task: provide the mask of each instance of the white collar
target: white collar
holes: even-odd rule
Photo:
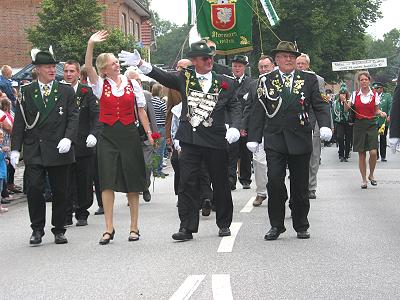
[[[44,85],[47,85],[43,83],[38,80],[37,81],[41,90],[43,89]],[[46,84],[49,86],[49,87],[51,91],[52,86],[54,81],[52,81]]]
[[[200,74],[196,72],[196,77],[198,78],[203,77],[207,80],[211,80],[212,79],[212,75],[211,71],[205,74]]]
[[[373,96],[374,93],[373,92],[370,88],[369,91],[366,96]],[[360,89],[357,95],[363,95],[361,89]]]
[[[77,83],[73,86],[72,86],[76,94],[78,86],[79,85],[79,81],[77,81]]]
[[[282,78],[284,74],[291,74],[292,75],[292,79],[295,71],[294,69],[291,73],[286,73],[282,72],[279,68],[279,72]]]

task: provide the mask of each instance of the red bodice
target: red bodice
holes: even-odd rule
[[[110,83],[105,79],[104,81],[102,94],[100,98],[100,108],[99,121],[103,123],[107,124],[111,126],[118,121],[125,125],[131,124],[135,122],[135,116],[134,112],[135,98],[133,89],[132,85],[128,83],[125,88],[122,96],[118,97],[113,95]]]
[[[357,93],[356,95],[354,104],[356,113],[355,116],[356,119],[367,119],[372,120],[375,116],[375,105],[376,93],[374,92],[370,102],[366,104],[362,103],[361,100],[361,94]]]

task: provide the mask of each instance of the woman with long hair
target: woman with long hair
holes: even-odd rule
[[[352,94],[351,100],[346,102],[346,111],[351,110],[355,118],[355,122],[353,128],[353,151],[359,153],[359,168],[362,178],[361,189],[367,189],[366,162],[366,152],[369,151],[369,174],[368,179],[373,186],[377,186],[377,182],[374,177],[374,171],[376,166],[378,141],[378,132],[375,119],[377,115],[385,119],[387,114],[379,109],[380,100],[376,93],[370,89],[371,76],[367,71],[360,71],[357,78],[359,83],[360,89]]]
[[[148,140],[153,143],[146,113],[144,109],[146,102],[142,89],[136,80],[131,80],[120,74],[120,66],[117,58],[111,53],[101,53],[96,60],[97,73],[92,64],[94,44],[106,41],[108,35],[107,31],[100,31],[93,34],[89,39],[85,59],[85,66],[94,94],[99,98],[100,106],[100,120],[104,125],[97,146],[100,185],[102,192],[102,196],[105,219],[106,230],[99,242],[102,245],[108,244],[114,237],[115,231],[113,223],[114,192],[122,192],[127,194],[130,210],[131,222],[128,240],[135,241],[139,240],[138,217],[138,202],[139,192],[143,192],[146,188],[145,165],[137,123],[139,119],[146,132]],[[137,106],[138,115],[135,114],[135,106]]]

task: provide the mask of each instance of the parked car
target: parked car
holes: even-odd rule
[[[18,72],[12,76],[12,80],[18,82],[19,85],[22,80],[27,80],[31,81],[32,79],[32,71],[35,66],[31,64],[28,64]],[[61,62],[56,65],[56,80],[62,81],[63,77],[63,70],[64,62]]]

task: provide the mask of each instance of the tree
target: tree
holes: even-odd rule
[[[379,8],[382,0],[338,0],[334,1],[316,0],[277,0],[272,1],[281,20],[279,24],[272,29],[282,40],[296,41],[300,51],[310,55],[312,69],[328,80],[337,80],[340,74],[331,71],[331,61],[337,61],[359,59],[364,59],[366,54],[365,43],[365,31],[369,23],[375,22],[380,16]],[[261,29],[264,53],[269,53],[279,41],[264,24],[268,22],[264,16],[261,21]],[[255,47],[253,54],[253,60],[257,60],[261,52],[258,28],[259,18],[255,16],[254,23],[253,43]],[[260,6],[259,1],[254,1],[254,5]],[[261,6],[257,10],[262,11]]]
[[[41,12],[38,13],[39,23],[35,27],[27,29],[28,39],[36,48],[45,49],[52,45],[57,59],[64,61],[68,59],[74,59],[80,62],[84,61],[87,42],[92,33],[105,27],[102,22],[102,13],[105,7],[99,4],[95,0],[43,0],[41,4]],[[132,37],[127,37],[118,29],[111,29],[109,39],[94,50],[98,51],[103,50],[109,52],[116,53],[123,49],[131,49],[135,46],[135,42]]]

